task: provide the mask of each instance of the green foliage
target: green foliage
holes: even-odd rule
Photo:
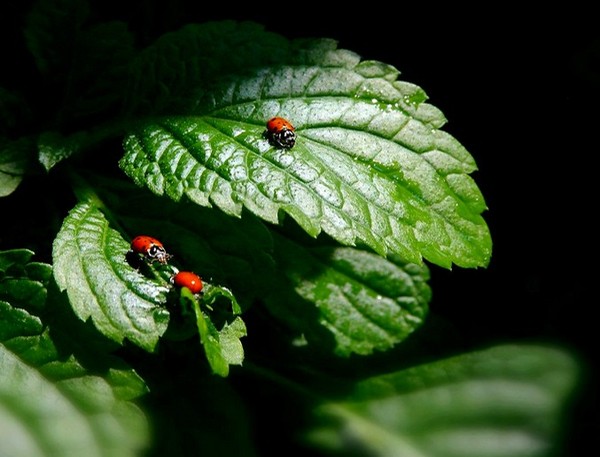
[[[445,120],[437,110],[408,103],[403,85],[398,89],[380,73],[374,77],[359,64],[352,69],[300,65],[258,70],[254,73],[237,77],[228,83],[207,89],[189,112],[182,116],[170,116],[145,123],[125,140],[126,153],[120,165],[137,183],[179,201],[183,195],[203,206],[215,205],[229,214],[240,215],[242,206],[269,222],[278,223],[281,211],[289,214],[313,237],[323,231],[345,245],[364,243],[382,255],[394,254],[412,262],[420,262],[422,257],[448,268],[453,263],[468,267],[488,265],[491,248],[490,234],[479,213],[486,208],[482,196],[468,174],[476,168],[472,157],[455,139],[437,129]],[[275,149],[262,136],[265,120],[277,115],[292,119],[299,137],[292,150]]]
[[[483,215],[488,206],[471,175],[477,168],[474,157],[443,128],[446,120],[420,87],[398,79],[399,71],[386,63],[366,60],[329,39],[289,40],[254,23],[228,21],[190,24],[138,50],[141,39],[121,21],[99,21],[90,3],[74,0],[41,0],[28,13],[23,37],[38,80],[29,87],[0,87],[0,205],[15,209],[33,185],[45,186],[25,207],[48,216],[43,225],[22,229],[15,211],[3,211],[3,231],[22,235],[16,242],[0,233],[0,290],[0,452],[14,456],[262,455],[266,444],[255,440],[253,427],[277,428],[288,411],[262,416],[263,408],[285,407],[260,395],[278,395],[298,403],[291,435],[318,452],[352,452],[358,455],[481,456],[548,456],[559,444],[557,436],[564,407],[575,384],[577,365],[568,353],[527,345],[502,346],[446,358],[428,352],[430,280],[436,269],[488,267],[492,251],[491,235]],[[275,149],[263,136],[267,119],[283,115],[295,126],[298,141],[292,149]],[[160,238],[171,257],[165,265],[130,250],[132,237],[142,234]],[[202,277],[203,291],[195,295],[170,280],[180,270],[194,271]],[[43,86],[44,98],[26,93]]]
[[[63,298],[51,286],[51,266],[31,261],[33,253],[25,249],[0,252],[0,395],[0,430],[2,454],[16,456],[76,455],[105,456],[113,455],[132,456],[148,446],[148,425],[144,413],[131,401],[147,392],[146,384],[131,368],[111,354],[108,346],[101,341],[95,331],[75,319]]]
[[[152,283],[128,265],[126,257],[130,244],[122,239],[117,232],[108,226],[108,222],[97,208],[89,204],[81,203],[75,207],[65,219],[63,226],[55,239],[53,253],[55,278],[61,290],[66,290],[73,310],[84,321],[91,317],[98,330],[108,337],[122,343],[126,337],[146,350],[153,350],[168,324],[168,313],[164,306],[166,300],[167,286],[158,282]]]

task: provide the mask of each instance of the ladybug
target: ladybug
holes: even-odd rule
[[[263,136],[274,146],[279,148],[290,149],[295,145],[296,137],[295,129],[289,121],[281,117],[273,117],[268,121]]]
[[[185,287],[189,289],[193,294],[197,294],[201,292],[203,288],[203,283],[200,277],[196,274],[192,272],[188,271],[180,271],[171,277],[171,282],[176,286],[180,288]]]
[[[168,254],[160,241],[152,237],[144,235],[141,235],[134,238],[131,243],[131,251],[142,255],[152,262],[157,261],[165,265],[172,256],[173,255]]]

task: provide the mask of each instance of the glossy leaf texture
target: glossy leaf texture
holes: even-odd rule
[[[310,431],[307,438],[321,450],[328,449],[331,455],[347,455],[358,448],[373,456],[482,457],[548,457],[556,455],[562,444],[562,433],[568,418],[569,402],[574,391],[580,368],[574,358],[565,350],[550,347],[518,345],[501,345],[388,374],[370,378],[355,384],[350,395],[342,400],[325,402],[314,411],[321,424]]]
[[[404,340],[425,322],[432,290],[428,287],[429,271],[425,265],[405,264],[400,261],[393,262],[369,252],[347,247],[326,247],[306,248],[278,236],[276,246],[276,257],[284,278],[281,282],[289,286],[286,290],[275,287],[266,296],[265,301],[270,311],[294,330],[298,339],[305,339],[312,347],[329,348],[339,356],[348,356],[352,353],[366,355],[378,351],[388,350]]]
[[[61,290],[66,291],[72,307],[77,316],[84,321],[90,318],[101,333],[114,341],[122,343],[125,338],[148,351],[153,351],[160,337],[167,329],[169,318],[168,312],[164,306],[168,289],[168,283],[144,276],[127,262],[127,254],[130,242],[125,240],[116,230],[110,227],[108,221],[97,207],[89,203],[79,203],[66,217],[53,245],[54,277]]]
[[[14,457],[30,457],[54,455],[69,456],[82,455],[104,457],[119,455],[125,457],[138,455],[148,444],[149,433],[147,419],[134,401],[148,391],[145,384],[131,368],[107,351],[108,346],[100,341],[98,334],[75,318],[60,294],[51,287],[52,269],[50,265],[30,261],[34,252],[23,249],[0,252],[0,373],[0,453]]]
[[[383,63],[360,60],[351,53],[334,51],[310,53],[306,50],[298,56],[299,63],[266,67],[230,77],[198,89],[192,104],[179,114],[142,120],[126,138],[121,167],[137,184],[178,201],[185,197],[202,206],[216,206],[228,214],[239,216],[243,207],[270,223],[279,224],[284,214],[291,216],[313,238],[323,231],[344,245],[366,245],[381,255],[396,255],[411,263],[421,263],[423,258],[448,269],[454,264],[464,267],[487,266],[491,255],[491,236],[481,213],[487,208],[483,197],[470,175],[477,168],[473,157],[454,137],[439,128],[446,122],[441,112],[423,101],[427,97],[418,86],[396,80],[399,71]],[[273,116],[284,116],[296,127],[297,144],[290,150],[273,148],[263,136],[266,121]]]

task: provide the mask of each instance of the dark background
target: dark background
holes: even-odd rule
[[[225,19],[252,20],[288,38],[321,37],[337,39],[340,47],[355,51],[365,59],[380,60],[401,70],[400,78],[415,84],[427,91],[430,103],[441,109],[449,121],[443,129],[458,139],[472,154],[480,168],[473,175],[490,208],[484,215],[492,234],[494,246],[490,267],[473,270],[432,268],[432,312],[452,320],[467,341],[547,341],[572,351],[584,368],[583,382],[568,437],[572,455],[585,455],[600,431],[596,345],[598,297],[596,293],[598,244],[596,185],[600,112],[600,26],[591,7],[546,7],[530,11],[506,3],[467,8],[407,5],[396,2],[387,6],[375,2],[330,6],[288,2],[262,2],[243,7],[227,3],[210,5],[180,0],[166,3],[137,1],[97,5],[94,13],[98,19],[123,19],[148,43],[163,33],[190,22]],[[26,8],[21,4],[8,4],[16,18]],[[5,27],[20,27],[16,21]]]

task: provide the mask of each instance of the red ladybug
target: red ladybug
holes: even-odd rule
[[[145,235],[141,235],[134,238],[131,243],[131,250],[136,253],[141,254],[152,262],[157,261],[165,265],[172,256],[167,253],[162,243],[155,238]]]
[[[181,271],[171,277],[171,282],[176,286],[180,288],[183,287],[187,287],[193,294],[197,294],[201,292],[203,288],[203,283],[200,277],[196,274],[192,272],[188,271]]]
[[[265,138],[267,138],[272,145],[279,148],[290,149],[295,145],[296,137],[295,129],[289,121],[281,117],[273,117],[267,122],[264,134]]]

